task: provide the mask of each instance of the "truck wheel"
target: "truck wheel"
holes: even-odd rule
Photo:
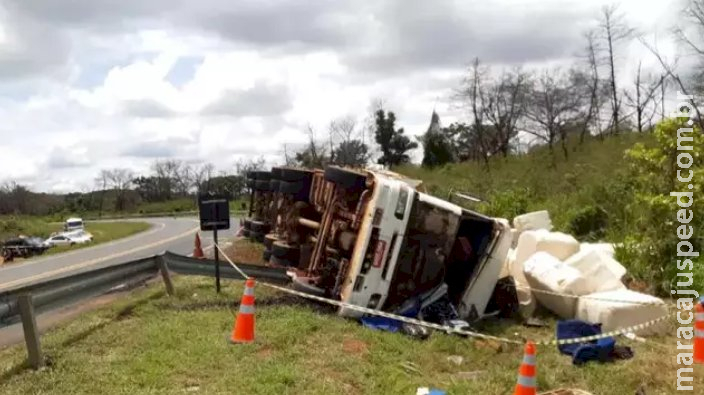
[[[279,181],[279,192],[289,195],[293,195],[298,194],[304,190],[308,184],[304,181]]]
[[[272,233],[265,235],[264,241],[263,243],[267,249],[271,249],[274,242],[278,241],[278,237],[275,233]]]
[[[341,168],[337,166],[327,166],[324,175],[326,180],[332,182],[345,189],[352,190],[363,190],[366,186],[366,175],[361,172]]]
[[[272,168],[271,171],[271,180],[281,180],[282,169],[280,168]]]
[[[251,178],[257,180],[263,180],[267,181],[271,179],[271,172],[267,171],[252,171],[248,173],[248,178]]]
[[[281,257],[285,257],[290,260],[298,262],[300,255],[300,248],[296,246],[292,246],[283,241],[277,241],[272,244],[271,250],[272,256]]]
[[[290,267],[297,267],[298,265],[298,259],[293,260],[288,257],[279,257],[272,255],[271,254],[269,261],[271,263],[275,265]]]
[[[278,180],[273,179],[269,181],[269,191],[273,192],[277,192],[279,191],[279,187],[280,181]]]
[[[260,191],[265,192],[270,190],[270,180],[257,180],[256,179],[254,188],[256,191]]]
[[[268,233],[270,228],[269,225],[264,222],[260,221],[251,221],[250,230],[257,233],[267,234]]]
[[[306,180],[310,180],[314,172],[308,170],[289,168],[280,168],[279,171],[281,181],[292,182],[302,181]]]

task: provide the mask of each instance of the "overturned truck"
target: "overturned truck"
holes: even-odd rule
[[[418,182],[388,171],[348,169],[329,165],[323,171],[281,167],[249,173],[248,183],[252,190],[249,219],[244,220],[244,235],[265,244],[264,260],[271,265],[287,267],[295,287],[303,291],[357,305],[396,313],[409,300],[441,290],[461,318],[471,322],[482,317],[491,297],[511,242],[510,229],[506,221],[487,217],[416,190]],[[339,313],[345,316],[357,316],[361,314],[341,307]]]

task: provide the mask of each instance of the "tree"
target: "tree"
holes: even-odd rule
[[[605,56],[609,74],[609,85],[611,100],[611,119],[610,124],[612,133],[618,133],[620,130],[621,112],[620,114],[621,101],[619,97],[619,91],[617,87],[616,72],[616,49],[622,43],[631,39],[634,34],[634,29],[630,28],[625,21],[623,14],[619,13],[617,5],[611,5],[602,7],[601,19],[599,21],[599,37],[606,45],[606,52]]]
[[[562,142],[563,155],[567,158],[568,152],[566,144],[567,136],[567,130],[566,125],[575,123],[584,118],[582,111],[584,99],[582,95],[576,94],[576,87],[580,80],[579,73],[566,73],[559,69],[544,69],[532,86],[527,101],[525,130],[547,143],[552,154],[554,143],[558,140]]]
[[[576,70],[573,74],[573,79],[576,84],[575,89],[575,94],[587,97],[588,101],[584,112],[585,118],[580,133],[580,143],[583,143],[587,134],[592,130],[599,136],[602,137],[602,129],[601,109],[605,101],[609,99],[607,89],[603,89],[604,85],[599,73],[599,53],[601,49],[598,42],[596,32],[592,30],[585,33],[586,45],[583,56],[586,60],[586,70]]]
[[[369,148],[364,142],[364,131],[358,128],[355,118],[351,116],[346,116],[331,121],[329,128],[329,139],[332,154],[330,158],[331,163],[342,166],[360,167],[365,166],[369,159]]]
[[[657,95],[660,88],[664,81],[664,76],[656,76],[642,77],[642,62],[639,62],[637,72],[634,81],[634,86],[633,91],[625,91],[626,103],[632,109],[636,119],[636,125],[638,132],[643,132],[645,127],[649,127],[657,112],[658,103],[658,99]]]
[[[325,143],[321,142],[317,139],[316,132],[312,126],[308,125],[307,132],[309,139],[308,144],[301,150],[294,154],[294,161],[299,166],[307,168],[324,168],[327,164],[331,162],[331,158],[332,152],[328,153],[325,146]]]
[[[518,133],[518,123],[524,115],[527,96],[530,86],[530,75],[519,69],[502,72],[498,77],[490,78],[492,73],[490,68],[482,66],[479,59],[475,58],[460,88],[455,95],[455,99],[468,109],[471,117],[471,139],[474,145],[481,152],[481,156],[488,166],[488,158],[499,153],[506,156],[510,153]]]
[[[454,161],[454,149],[451,138],[453,130],[449,132],[441,127],[439,116],[434,110],[431,116],[431,122],[428,129],[425,134],[420,137],[419,140],[423,146],[424,154],[422,162],[422,166],[427,167],[431,167],[440,166]]]
[[[335,159],[334,163],[341,166],[358,167],[362,167],[366,165],[369,159],[369,154],[367,145],[360,140],[356,140],[343,141],[335,148],[334,155]]]
[[[375,139],[381,150],[382,156],[378,159],[378,163],[388,166],[394,166],[409,162],[410,158],[407,152],[418,147],[417,143],[411,141],[408,137],[403,134],[404,132],[403,128],[395,129],[395,122],[396,118],[393,112],[386,113],[382,108],[376,112],[375,133]]]
[[[124,211],[127,207],[129,203],[127,192],[134,178],[134,176],[131,170],[123,168],[117,168],[108,171],[108,177],[111,187],[116,191],[115,210],[118,211]]]

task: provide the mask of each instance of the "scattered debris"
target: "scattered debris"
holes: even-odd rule
[[[446,359],[450,362],[454,363],[454,364],[459,366],[460,365],[463,363],[464,359],[462,356],[454,355],[450,356],[449,355]]]

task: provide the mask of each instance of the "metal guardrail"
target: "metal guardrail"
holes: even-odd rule
[[[139,283],[158,275],[161,261],[170,273],[215,277],[215,261],[191,258],[168,252],[162,254],[116,265],[85,271],[21,286],[0,292],[0,328],[20,321],[19,295],[29,295],[34,309],[39,312],[44,312],[69,305],[107,292],[121,285]],[[238,264],[249,276],[265,279],[272,282],[284,283],[289,281],[285,269],[274,268],[248,264]],[[222,278],[243,279],[241,275],[226,263],[220,261],[220,271]]]

